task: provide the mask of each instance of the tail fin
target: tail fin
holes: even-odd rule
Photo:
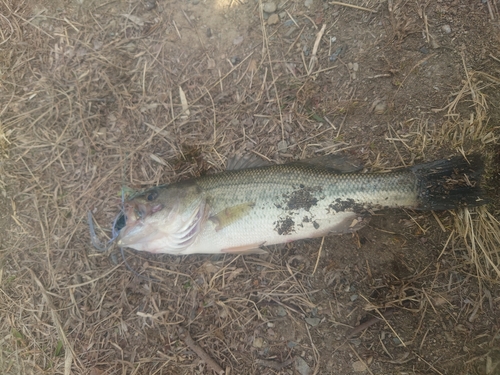
[[[418,197],[419,201],[418,209],[423,210],[440,210],[453,209],[466,206],[470,207],[479,206],[487,203],[484,192],[480,186],[481,179],[484,168],[484,163],[482,158],[478,154],[467,156],[467,159],[460,156],[419,165],[411,167],[412,172],[417,176],[419,193]]]

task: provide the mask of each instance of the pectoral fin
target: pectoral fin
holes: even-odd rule
[[[259,247],[265,244],[265,242],[261,242],[263,243],[258,243],[246,245],[235,247],[223,249],[221,251],[222,253],[237,254],[265,254],[268,252],[264,250]]]
[[[218,231],[239,220],[248,214],[255,205],[253,202],[249,202],[226,208],[225,209],[208,218],[216,225],[215,230]]]

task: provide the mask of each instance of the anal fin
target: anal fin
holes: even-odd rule
[[[259,247],[262,246],[266,243],[264,242],[261,243],[258,243],[240,246],[223,249],[221,251],[222,253],[235,254],[265,254],[268,252],[264,250]]]

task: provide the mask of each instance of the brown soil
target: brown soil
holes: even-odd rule
[[[363,163],[367,170],[391,169],[461,153],[482,152],[493,167],[500,156],[498,145],[500,62],[499,2],[495,0],[378,1],[368,0],[337,2],[292,0],[276,2],[278,23],[261,12],[261,3],[251,0],[34,1],[0,0],[0,275],[0,368],[4,374],[211,374],[210,358],[228,374],[500,374],[500,326],[499,247],[483,249],[465,241],[459,229],[465,214],[452,212],[421,213],[402,210],[379,212],[356,234],[301,241],[271,248],[268,255],[175,257],[125,251],[129,263],[138,273],[161,282],[139,278],[126,268],[117,249],[102,254],[91,246],[86,211],[94,213],[100,236],[110,235],[111,223],[119,211],[122,186],[139,189],[223,170],[227,157],[239,153],[256,153],[276,163],[341,152]],[[486,181],[492,194],[491,220],[499,216],[497,187],[500,175],[489,167]],[[490,217],[471,211],[474,222]],[[315,42],[324,24],[325,29],[315,52]],[[186,338],[186,331],[203,352]]]

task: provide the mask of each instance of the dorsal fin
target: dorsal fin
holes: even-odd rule
[[[238,170],[252,168],[267,166],[272,165],[270,162],[254,154],[237,154],[228,158],[226,170]]]

